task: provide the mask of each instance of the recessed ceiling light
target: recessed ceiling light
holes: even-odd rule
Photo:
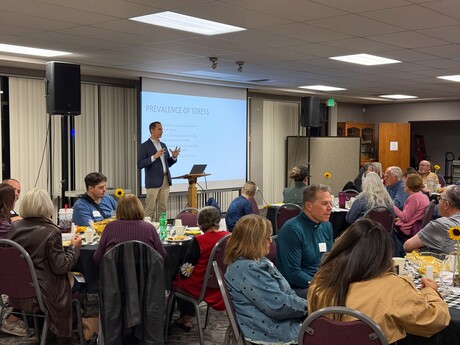
[[[388,64],[401,63],[401,61],[377,56],[368,54],[356,54],[352,55],[341,56],[333,57],[328,58],[330,59],[364,65],[368,66]]]
[[[12,45],[4,44],[0,44],[0,51],[10,53],[38,56],[45,57],[53,57],[72,54],[73,53],[52,50],[42,49],[29,47]]]
[[[334,87],[330,86],[318,85],[312,85],[310,86],[299,86],[299,88],[312,90],[321,91],[336,91],[347,90],[344,88]]]
[[[451,75],[449,76],[439,76],[436,78],[447,80],[456,82],[460,82],[460,75]]]
[[[129,19],[131,20],[164,27],[190,32],[207,35],[215,35],[246,30],[245,28],[234,26],[212,21],[180,14],[175,12],[165,11],[165,12],[130,18]]]
[[[391,94],[389,95],[381,95],[378,97],[393,99],[397,100],[406,99],[412,99],[419,98],[416,96],[407,95],[399,94]]]

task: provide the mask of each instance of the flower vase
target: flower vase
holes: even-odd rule
[[[453,254],[453,276],[452,283],[453,287],[460,287],[460,264],[459,262],[460,258],[459,245],[459,241],[456,241],[455,247],[455,251]]]

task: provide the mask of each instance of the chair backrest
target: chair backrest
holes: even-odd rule
[[[131,328],[132,332],[140,335],[146,343],[163,343],[163,333],[164,325],[165,285],[164,262],[162,257],[155,249],[143,242],[134,240],[120,243],[113,247],[103,256],[100,267],[100,319],[103,336],[106,344],[120,344],[128,340],[130,335],[125,332],[124,327]],[[130,326],[126,326],[129,322]]]
[[[275,234],[279,234],[278,233],[286,221],[296,216],[302,212],[302,208],[296,204],[290,203],[285,203],[278,208],[275,214],[275,224],[276,228],[275,230]]]
[[[277,254],[276,247],[276,243],[277,235],[273,235],[272,237],[271,235],[271,241],[270,245],[269,252],[266,256],[267,260],[268,258],[276,267],[276,252]]]
[[[360,193],[357,190],[353,189],[346,189],[341,192],[347,193],[346,194],[347,198],[355,197]]]
[[[41,311],[46,313],[35,269],[32,260],[26,250],[20,245],[12,240],[4,239],[0,239],[0,294],[4,294],[14,299],[36,298]]]
[[[423,219],[422,217],[421,228],[423,228],[432,220],[435,206],[435,202],[436,201],[432,200],[425,210],[425,211]]]
[[[199,210],[197,208],[193,208],[189,207],[191,208],[186,208],[179,213],[176,217],[175,219],[181,219],[183,227],[184,226],[193,227],[197,227],[198,225],[197,218],[198,220],[198,214]]]
[[[259,209],[256,201],[254,197],[250,197],[252,198],[249,198],[250,204],[251,202],[252,209],[252,213],[255,214],[259,215]]]
[[[380,327],[368,316],[356,310],[344,307],[333,306],[321,309],[310,314],[304,321],[301,327],[298,339],[298,344],[303,345],[376,345],[374,344],[388,345],[388,342]],[[353,321],[338,321],[325,317],[330,314],[342,314],[349,315],[357,319]]]
[[[393,228],[395,217],[394,213],[388,207],[384,206],[377,206],[370,209],[364,214],[364,218],[368,218],[378,222],[382,224],[387,231],[391,234],[393,230]]]
[[[222,272],[225,273],[227,266],[224,262],[224,258],[225,250],[227,243],[228,239],[232,234],[227,234],[220,239],[214,246],[210,254],[205,273],[202,287],[200,295],[198,300],[201,302],[204,299],[207,288],[219,288],[217,280],[213,270],[213,262],[217,262]]]
[[[231,330],[231,334],[234,338],[233,344],[246,344],[242,333],[239,327],[236,319],[236,315],[233,304],[230,297],[226,284],[223,277],[223,273],[220,268],[217,262],[214,261],[213,264],[214,273],[216,277],[217,282],[222,295],[227,315],[229,320]]]
[[[446,186],[446,182],[444,177],[440,174],[437,174],[439,183],[441,186],[442,187]]]

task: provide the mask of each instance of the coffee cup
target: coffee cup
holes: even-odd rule
[[[93,242],[94,240],[95,232],[96,234],[95,230],[91,229],[87,229],[85,233],[85,237],[86,241],[88,244]]]
[[[185,232],[185,226],[175,226],[175,232],[176,236],[183,236]]]
[[[180,219],[175,219],[174,221],[174,225],[175,227],[180,226],[182,226],[182,220]]]

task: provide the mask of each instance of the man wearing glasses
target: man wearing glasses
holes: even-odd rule
[[[448,254],[454,250],[454,241],[448,236],[448,229],[455,226],[460,226],[460,185],[452,185],[447,187],[446,187],[441,196],[439,203],[439,213],[441,217],[428,223],[428,224],[415,235],[404,243],[404,250],[408,252],[425,247],[428,251],[439,252]]]
[[[422,160],[421,162],[420,160],[418,172],[422,177],[424,185],[425,185],[422,191],[426,193],[430,193],[434,191],[436,187],[437,184],[439,184],[439,179],[436,173],[431,172],[431,164],[430,162],[426,160]]]

